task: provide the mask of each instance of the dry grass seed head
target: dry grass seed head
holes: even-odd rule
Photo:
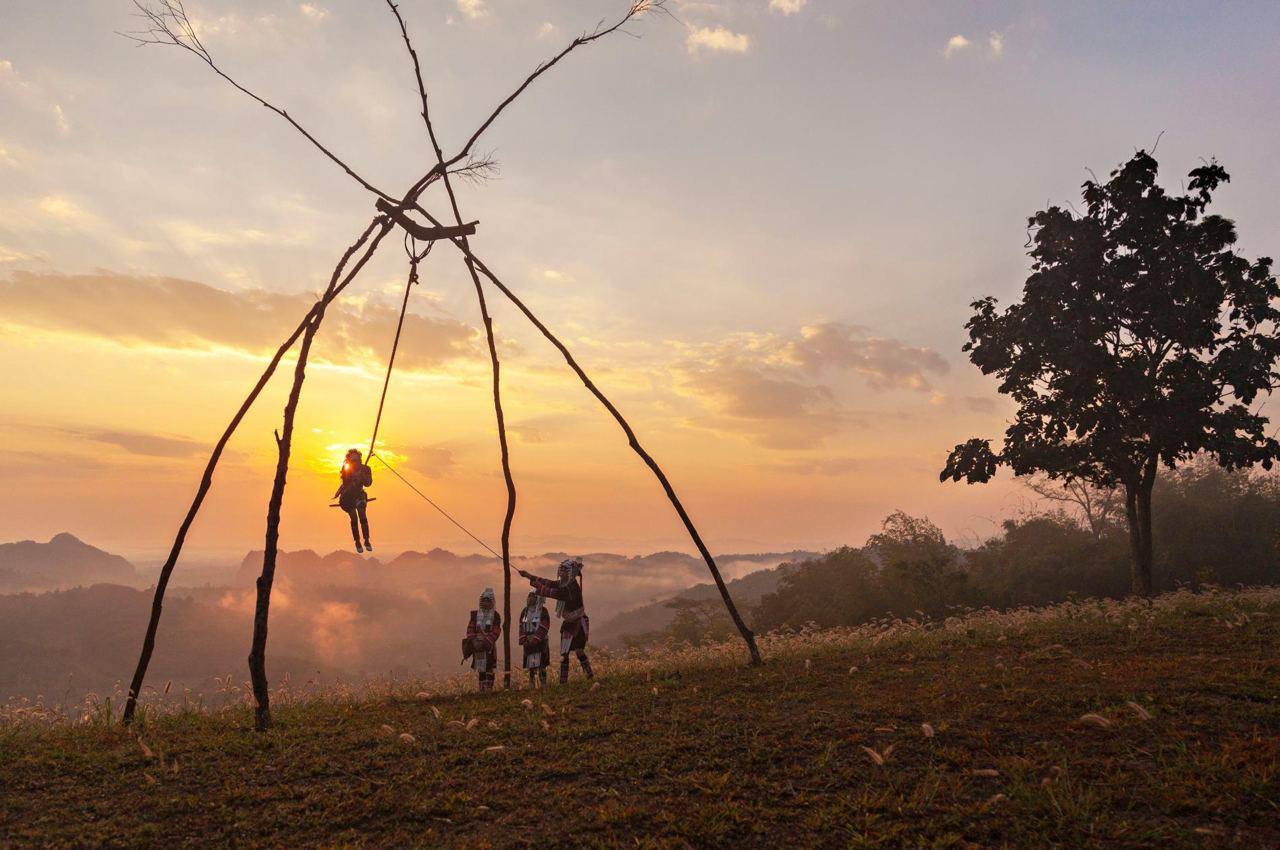
[[[1101,715],[1094,713],[1086,713],[1079,718],[1080,722],[1100,728],[1105,729],[1111,728],[1113,724],[1109,719]]]
[[[1152,714],[1146,709],[1135,701],[1127,701],[1126,704],[1141,720],[1148,721],[1152,719]]]

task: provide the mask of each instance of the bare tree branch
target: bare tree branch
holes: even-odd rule
[[[188,15],[181,0],[133,0],[139,16],[147,24],[143,30],[119,34],[141,45],[157,45],[178,47],[197,57],[235,88],[286,120],[315,147],[342,169],[365,189],[384,199],[395,200],[362,177],[307,130],[284,109],[276,106],[242,85],[228,74],[217,64],[198,36],[197,30]]]

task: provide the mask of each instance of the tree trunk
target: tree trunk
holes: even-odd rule
[[[247,413],[270,380],[284,356],[308,326],[317,307],[313,308],[278,349],[264,370],[258,381],[235,414],[216,444],[206,465],[200,484],[176,535],[168,556],[160,571],[153,597],[152,608],[139,659],[133,675],[124,710],[122,721],[126,726],[133,720],[137,702],[154,649],[166,589],[185,543],[186,537],[212,485],[214,473],[226,446]],[[336,267],[328,289],[332,299],[346,286],[367,260],[372,251],[364,256],[352,273],[339,284],[339,277],[352,256],[365,244],[380,222],[376,217],[357,240],[346,251]],[[387,229],[384,223],[383,231],[376,239],[381,240]]]
[[[1134,484],[1126,485],[1126,514],[1131,546],[1131,594],[1151,597],[1153,590],[1153,553],[1151,499],[1154,481],[1154,476]]]
[[[278,461],[268,509],[262,573],[256,582],[257,594],[251,650],[248,661],[252,686],[255,698],[255,729],[262,731],[268,729],[271,723],[269,689],[265,668],[265,649],[267,637],[270,599],[277,559],[280,518],[291,450],[291,443],[296,415],[311,345],[323,319],[324,311],[323,307],[315,313],[304,334],[295,369],[293,382],[283,416],[283,435],[277,434]]]

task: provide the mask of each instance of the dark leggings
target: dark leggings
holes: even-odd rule
[[[350,521],[353,538],[358,544],[361,540],[360,535],[361,530],[363,530],[363,540],[368,541],[370,536],[369,525],[365,505],[359,505],[361,506],[345,509],[349,517]]]
[[[583,671],[588,679],[593,678],[593,671],[584,648],[572,650],[572,654],[576,654]],[[560,670],[560,680],[561,684],[567,683],[569,677],[570,653],[564,653],[562,656]]]

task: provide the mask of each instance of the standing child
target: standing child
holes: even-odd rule
[[[523,649],[523,667],[528,673],[530,687],[546,687],[550,651],[548,635],[551,621],[549,612],[536,591],[532,591],[528,594],[526,607],[521,611],[520,618],[519,642]]]
[[[571,558],[560,562],[556,580],[541,578],[519,569],[519,574],[529,580],[538,595],[557,599],[556,612],[562,618],[560,649],[561,656],[560,673],[560,683],[567,683],[569,670],[569,653],[575,653],[582,669],[588,679],[593,678],[593,672],[585,651],[589,629],[589,618],[586,613],[583,599],[582,560]]]
[[[480,596],[478,609],[471,611],[464,644],[464,657],[471,656],[473,669],[477,671],[479,679],[479,691],[484,692],[493,691],[497,661],[497,644],[501,634],[501,617],[495,609],[495,597],[493,589],[486,587]]]

